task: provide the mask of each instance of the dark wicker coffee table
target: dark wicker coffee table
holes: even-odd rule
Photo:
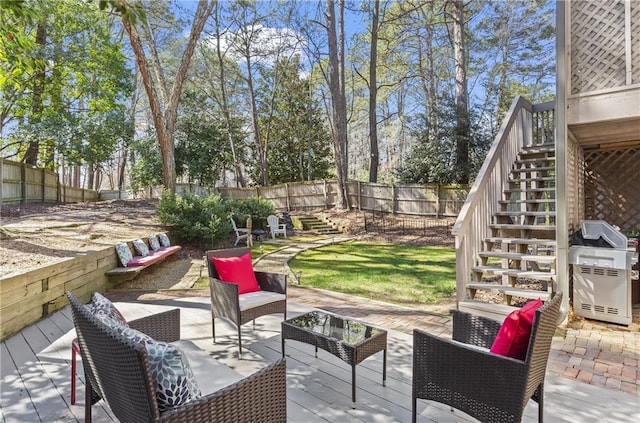
[[[295,340],[315,346],[315,356],[317,357],[318,347],[341,359],[352,367],[352,407],[355,408],[356,396],[356,365],[377,352],[383,351],[383,370],[382,386],[386,385],[386,363],[387,331],[346,317],[319,311],[313,311],[282,322],[282,355],[285,356],[285,339]]]

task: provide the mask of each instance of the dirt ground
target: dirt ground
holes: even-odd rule
[[[158,199],[140,199],[136,200],[114,200],[92,203],[61,204],[57,203],[38,203],[2,206],[0,210],[0,275],[6,275],[33,267],[52,263],[79,253],[115,245],[115,243],[142,237],[166,230],[155,217]],[[357,239],[423,245],[441,245],[453,248],[453,238],[447,228],[436,228],[426,231],[417,231],[413,234],[366,232],[363,227],[366,213],[353,211],[349,212],[329,210],[304,213],[320,216],[324,215],[337,224],[344,232]],[[190,279],[197,275],[206,245],[182,245],[184,250],[159,266],[153,266],[135,280],[135,285],[147,288],[171,288],[172,284],[161,279],[174,280],[178,277]],[[419,219],[411,216],[385,216],[386,222],[390,224],[393,219]],[[168,272],[172,273],[171,277],[160,277]],[[450,225],[453,221],[446,221],[444,225]],[[233,237],[228,240],[231,247]]]

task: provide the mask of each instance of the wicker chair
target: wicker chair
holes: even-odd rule
[[[210,281],[213,341],[215,342],[215,318],[222,317],[228,319],[236,325],[238,333],[239,354],[242,355],[241,326],[250,321],[254,321],[258,317],[282,312],[286,321],[286,274],[256,271],[255,275],[262,292],[268,299],[264,301],[258,301],[257,304],[250,301],[245,303],[241,297],[251,294],[238,295],[238,286],[234,283],[225,282],[221,281],[212,260],[213,257],[224,258],[241,256],[249,252],[250,248],[235,248],[231,249],[213,250],[206,251],[206,259]]]
[[[85,422],[91,423],[91,406],[102,398],[117,418],[123,422],[257,422],[286,422],[286,363],[280,360],[247,377],[179,407],[160,413],[156,399],[147,353],[144,347],[126,339],[97,319],[71,292],[67,292],[81,351],[82,361],[86,378],[85,407]],[[173,342],[180,338],[180,309],[174,309],[129,322],[130,327],[141,331],[160,341]],[[199,375],[206,378],[211,375]]]
[[[453,340],[440,338],[417,329],[413,333],[414,342],[413,365],[413,399],[412,421],[416,423],[417,399],[433,400],[458,409],[482,421],[507,422],[519,422],[529,398],[539,403],[538,412],[539,423],[543,421],[543,402],[545,373],[553,335],[557,326],[562,293],[558,292],[553,298],[536,311],[526,357],[523,361],[491,353],[483,348],[490,348],[500,327],[500,322],[454,310],[453,321]]]

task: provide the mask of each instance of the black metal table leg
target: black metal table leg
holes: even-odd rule
[[[386,386],[386,376],[387,358],[387,350],[386,347],[383,351],[383,380],[382,385],[385,386]]]
[[[352,365],[352,409],[355,409],[356,397],[356,365]]]

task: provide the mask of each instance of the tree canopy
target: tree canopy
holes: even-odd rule
[[[179,1],[100,0],[81,2],[70,0],[25,0],[0,3],[0,130],[2,157],[59,171],[65,183],[91,188],[138,187],[160,184],[171,191],[178,181],[206,185],[261,185],[326,178],[415,183],[466,183],[473,180],[514,96],[523,95],[535,103],[550,100],[554,91],[554,2],[549,0],[505,1],[419,0],[360,2],[321,0],[315,2]]]

